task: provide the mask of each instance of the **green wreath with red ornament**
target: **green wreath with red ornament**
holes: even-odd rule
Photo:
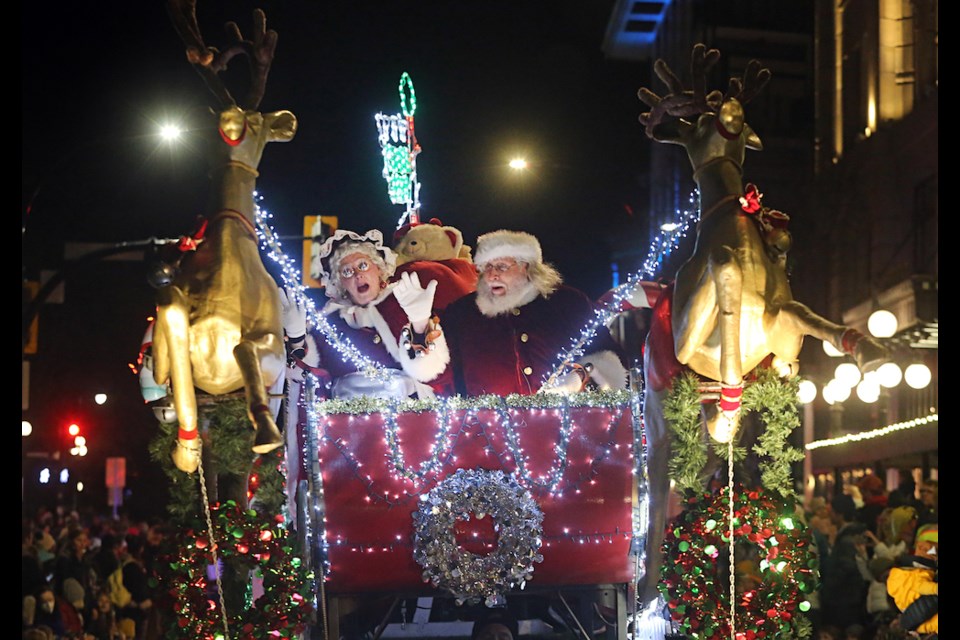
[[[757,489],[737,487],[734,492],[735,604],[733,622],[736,640],[753,640],[761,638],[804,637],[810,636],[810,621],[802,614],[811,608],[806,596],[818,587],[818,562],[811,535],[790,501]],[[660,589],[672,617],[682,632],[696,638],[731,638],[729,537],[730,515],[728,493],[725,487],[716,493],[705,493],[688,498],[682,513],[672,522],[665,535],[662,552],[671,560],[664,564]]]
[[[222,610],[216,582],[209,579],[208,568],[214,564],[214,556],[221,562],[262,577],[263,592],[254,602],[248,593],[243,611],[228,612],[229,637],[243,640],[295,638],[307,628],[314,611],[312,588],[313,574],[294,550],[295,540],[284,525],[282,516],[271,516],[252,509],[241,509],[231,501],[210,509],[216,545],[213,555],[207,527],[202,523],[184,530],[177,556],[171,559],[165,578],[176,621],[167,634],[169,638],[193,638],[200,640],[226,637]]]

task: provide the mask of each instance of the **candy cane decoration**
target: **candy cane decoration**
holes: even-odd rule
[[[413,82],[408,73],[404,72],[401,76],[398,89],[400,95],[401,113],[390,115],[378,113],[375,117],[379,134],[378,138],[382,151],[384,166],[382,174],[387,183],[389,197],[393,204],[406,204],[406,210],[398,221],[397,229],[407,222],[413,224],[419,223],[419,210],[421,205],[419,200],[420,184],[417,179],[416,170],[416,157],[422,149],[416,139],[414,124],[414,115],[416,108],[416,97]]]

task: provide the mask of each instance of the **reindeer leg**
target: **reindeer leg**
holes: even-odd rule
[[[698,279],[698,285],[685,302],[675,307],[672,317],[676,358],[682,364],[687,365],[698,349],[707,341],[715,326],[717,309],[717,289],[711,281],[707,279],[708,273],[704,271]],[[677,278],[678,282],[685,276],[682,269]],[[679,302],[675,293],[675,302]]]
[[[854,329],[834,323],[818,315],[801,302],[793,300],[784,304],[778,316],[778,326],[786,329],[789,336],[797,336],[799,351],[799,342],[805,334],[829,343],[839,350],[854,357],[861,371],[866,372],[875,370],[882,364],[890,360],[890,351],[874,338],[862,334]]]
[[[187,298],[178,287],[169,286],[159,290],[157,320],[155,328],[155,343],[159,337],[159,364],[156,371],[164,381],[170,377],[176,412],[179,423],[177,446],[172,455],[173,460],[177,468],[187,473],[196,472],[200,461],[200,444],[198,438],[198,417],[196,397],[190,357],[189,306]]]
[[[734,436],[738,427],[743,374],[740,342],[743,271],[735,252],[724,244],[711,253],[709,269],[717,291],[718,322],[720,334],[720,360],[719,365],[721,388],[721,396],[717,412],[708,416],[707,427],[712,437],[721,442],[726,442]]]
[[[282,357],[276,354],[282,353],[282,344],[278,352],[275,335],[266,335],[257,340],[245,338],[234,348],[234,356],[239,366],[246,390],[248,414],[256,431],[256,436],[253,451],[260,454],[267,453],[283,444],[283,438],[276,424],[269,403],[269,398],[261,364],[262,358],[276,356],[279,362],[278,375],[283,366]],[[277,378],[273,376],[270,381],[271,387]]]

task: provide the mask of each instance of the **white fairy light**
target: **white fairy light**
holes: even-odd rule
[[[652,279],[662,266],[663,262],[686,236],[691,224],[695,224],[699,221],[700,211],[698,192],[694,191],[690,197],[691,208],[678,214],[677,226],[671,231],[658,234],[651,243],[646,258],[640,271],[630,275],[625,283],[615,289],[611,298],[603,308],[595,311],[594,317],[582,330],[578,339],[574,340],[568,348],[556,357],[557,365],[551,375],[547,377],[542,386],[543,390],[557,386],[559,378],[569,363],[582,356],[586,347],[593,339],[602,327],[607,327],[622,311],[622,304],[630,298],[643,281]]]

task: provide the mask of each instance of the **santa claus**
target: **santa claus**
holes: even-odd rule
[[[479,236],[473,259],[479,273],[477,291],[452,303],[442,315],[450,352],[454,389],[445,391],[470,396],[489,394],[536,394],[559,365],[558,357],[595,316],[595,306],[586,294],[562,283],[562,277],[554,267],[544,262],[540,244],[536,237],[526,232],[499,230]],[[555,379],[558,383],[543,391],[574,392],[589,388],[627,388],[628,376],[621,359],[619,347],[604,327],[594,338],[588,354],[567,365],[568,371]]]

